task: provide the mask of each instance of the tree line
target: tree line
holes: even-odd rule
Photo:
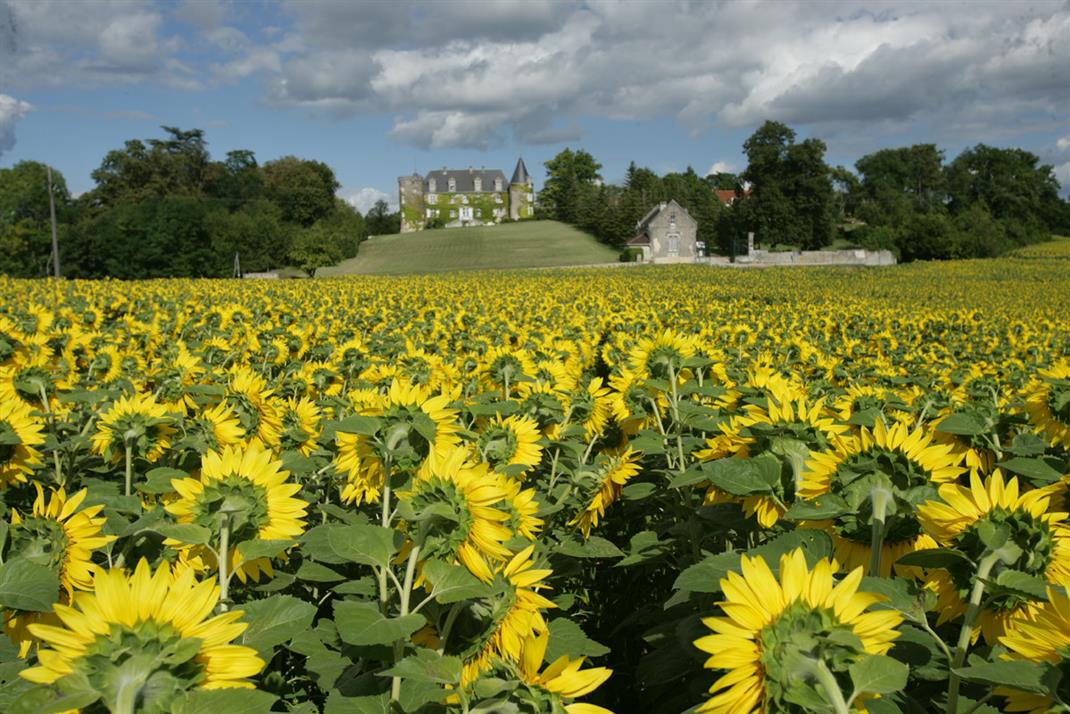
[[[360,213],[335,195],[339,185],[331,168],[324,163],[290,156],[259,164],[251,150],[230,151],[222,161],[211,159],[203,131],[164,127],[165,139],[128,140],[123,148],[110,151],[92,175],[96,187],[73,199],[61,174],[53,168],[53,188],[60,238],[60,261],[64,276],[89,278],[224,277],[233,275],[237,254],[243,273],[291,265],[313,274],[317,268],[356,255],[360,243],[368,234],[368,225]],[[15,276],[32,277],[48,274],[51,261],[46,165],[26,160],[0,172],[0,272]]]
[[[768,248],[779,246],[811,250],[837,245],[892,250],[903,260],[990,257],[1019,246],[1049,239],[1052,234],[1070,235],[1070,203],[1061,199],[1053,168],[1028,151],[976,145],[947,163],[944,152],[931,143],[881,150],[858,159],[853,170],[825,163],[826,144],[816,137],[799,141],[793,129],[769,120],[742,145],[749,164],[742,173],[698,175],[693,169],[661,176],[630,163],[622,185],[606,185],[601,176],[601,165],[588,151],[566,149],[545,163],[547,178],[539,199],[539,215],[577,225],[608,244],[621,247],[634,235],[636,224],[654,204],[674,198],[699,222],[698,237],[711,250],[727,255],[738,253],[746,243],[746,233],[753,232],[759,245]],[[733,191],[735,200],[726,206],[716,197],[715,190]]]

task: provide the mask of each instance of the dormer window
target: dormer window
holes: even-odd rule
[[[495,178],[494,183],[494,191],[502,191],[503,189],[502,178]]]
[[[456,180],[452,177],[448,179],[448,189],[451,193],[456,191]]]
[[[479,176],[474,179],[474,192],[482,192],[482,180]]]
[[[437,191],[437,182],[435,178],[431,178],[429,181],[429,192],[433,194]]]

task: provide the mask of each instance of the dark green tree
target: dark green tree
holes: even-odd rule
[[[579,192],[581,186],[592,186],[601,181],[600,171],[602,167],[587,151],[580,149],[573,152],[570,148],[566,148],[544,164],[547,171],[547,179],[538,197],[543,209],[554,219],[569,223],[578,223],[581,198]]]
[[[365,217],[367,235],[381,235],[396,234],[400,232],[400,211],[391,212],[388,203],[380,198],[369,211]]]
[[[307,227],[325,217],[335,209],[336,192],[340,186],[332,170],[327,165],[317,161],[300,159],[291,155],[267,163],[263,167],[265,195],[281,209],[284,220]]]

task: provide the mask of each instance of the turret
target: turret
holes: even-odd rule
[[[405,233],[421,230],[425,227],[426,213],[424,197],[424,179],[415,173],[410,176],[399,177],[398,181],[399,187],[399,208],[401,219],[400,233]]]
[[[519,158],[510,182],[509,195],[509,211],[511,220],[519,220],[532,217],[534,213],[534,194],[533,181],[527,170],[522,158]]]

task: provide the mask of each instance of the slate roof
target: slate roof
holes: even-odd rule
[[[653,218],[657,216],[662,210],[667,209],[671,206],[675,206],[677,210],[682,211],[682,213],[689,215],[686,209],[679,204],[675,200],[671,200],[664,204],[656,204],[637,224],[637,233],[644,233],[647,229],[648,225]]]
[[[519,158],[511,180],[511,184],[526,184],[533,181],[532,180],[527,170],[522,158]]]
[[[426,192],[430,192],[430,179],[436,179],[436,193],[450,192],[449,185],[449,178],[455,179],[455,187],[452,192],[463,193],[470,193],[475,192],[475,179],[479,176],[482,180],[482,192],[494,192],[495,179],[500,179],[503,191],[508,190],[508,186],[503,171],[496,169],[443,169],[429,172],[424,179],[424,188]]]

